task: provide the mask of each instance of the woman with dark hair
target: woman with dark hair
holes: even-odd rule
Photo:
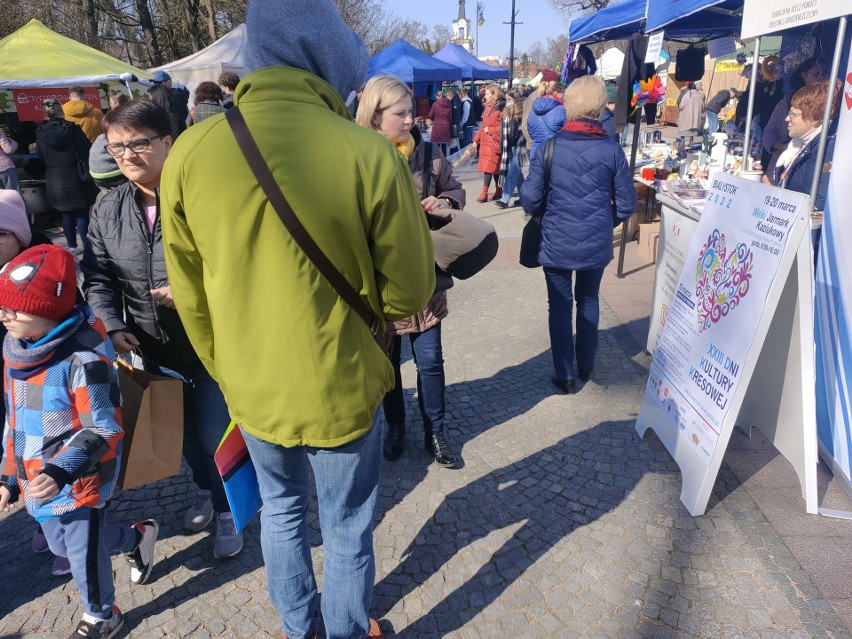
[[[215,558],[233,557],[242,550],[242,536],[237,532],[213,455],[230,421],[228,409],[218,385],[206,371],[190,343],[174,305],[165,264],[159,210],[161,172],[172,145],[172,126],[168,112],[150,99],[135,99],[109,111],[102,123],[107,142],[104,149],[114,158],[128,182],[103,195],[93,210],[89,234],[90,241],[81,264],[87,301],[104,324],[118,354],[138,351],[143,357],[146,369],[159,373],[162,367],[175,371],[184,378],[184,455],[198,487],[194,504],[185,514],[184,525],[189,532],[198,532],[208,526],[216,514]]]
[[[190,117],[193,123],[196,124],[214,115],[225,112],[225,108],[221,104],[223,97],[223,91],[215,82],[201,82],[196,88],[194,101],[195,103],[190,112]]]
[[[443,90],[431,108],[428,117],[432,124],[431,128],[430,141],[440,147],[442,153],[447,156],[447,146],[451,139],[452,111],[452,103]]]
[[[823,77],[822,68],[816,57],[811,57],[800,64],[789,78],[789,90],[786,96],[776,105],[768,122],[763,131],[763,144],[765,153],[771,157],[764,168],[764,175],[769,177],[763,180],[766,184],[770,182],[779,157],[790,141],[787,124],[787,116],[791,107],[792,96],[801,89],[820,81]]]
[[[89,221],[89,209],[98,194],[94,183],[88,180],[88,160],[91,144],[80,126],[65,120],[63,109],[59,102],[49,99],[44,101],[43,108],[47,120],[37,131],[36,145],[38,154],[46,167],[46,196],[49,207],[61,214],[63,231],[69,250],[76,251],[78,232],[84,248],[88,245],[87,232]]]
[[[501,142],[502,146],[500,172],[504,180],[504,186],[502,195],[500,199],[495,200],[495,205],[504,209],[508,207],[511,198],[516,188],[520,189],[524,180],[518,158],[519,148],[525,148],[526,140],[521,133],[521,126],[523,111],[523,99],[518,89],[511,89],[507,94],[506,104],[504,108],[501,123]],[[516,202],[516,206],[520,203]]]

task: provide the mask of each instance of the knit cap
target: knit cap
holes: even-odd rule
[[[39,245],[24,251],[8,263],[0,272],[0,306],[9,309],[56,321],[62,321],[70,315],[75,305],[76,297],[76,275],[74,257],[66,250],[54,245]]]
[[[22,247],[28,247],[32,239],[31,228],[26,213],[24,200],[16,190],[8,189],[0,189],[0,231],[12,233],[18,240]]]
[[[114,157],[108,154],[105,148],[107,144],[106,136],[102,133],[96,139],[90,148],[89,157],[89,172],[98,187],[106,189],[121,185],[127,180],[119,168]]]

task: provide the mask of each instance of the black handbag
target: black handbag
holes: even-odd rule
[[[519,263],[528,268],[536,268],[540,266],[538,257],[541,243],[541,221],[545,213],[555,144],[555,137],[551,137],[546,143],[544,151],[544,193],[540,207],[525,225],[522,235],[520,248]]]
[[[236,106],[226,111],[226,119],[248,164],[257,178],[259,184],[285,227],[305,254],[343,300],[351,307],[367,326],[373,338],[386,355],[390,357],[390,350],[393,343],[393,336],[385,327],[384,321],[376,317],[354,288],[319,247],[298,218],[284,195],[262,155],[238,106]]]

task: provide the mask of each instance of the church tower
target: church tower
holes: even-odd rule
[[[453,35],[451,42],[455,44],[459,44],[463,46],[471,53],[473,53],[473,40],[471,30],[471,22],[466,18],[465,9],[465,0],[459,0],[459,11],[457,20],[452,23]]]

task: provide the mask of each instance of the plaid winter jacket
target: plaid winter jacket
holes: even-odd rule
[[[111,497],[118,472],[123,437],[120,393],[112,361],[115,354],[102,322],[95,317],[88,305],[82,304],[76,308],[72,316],[34,345],[7,334],[3,346],[5,360],[4,385],[7,408],[7,418],[4,435],[5,443],[4,482],[10,490],[14,501],[23,492],[25,504],[31,515],[40,521],[85,507],[100,508]],[[53,478],[60,487],[60,494],[48,500],[36,500],[28,496],[28,484],[41,472]]]

